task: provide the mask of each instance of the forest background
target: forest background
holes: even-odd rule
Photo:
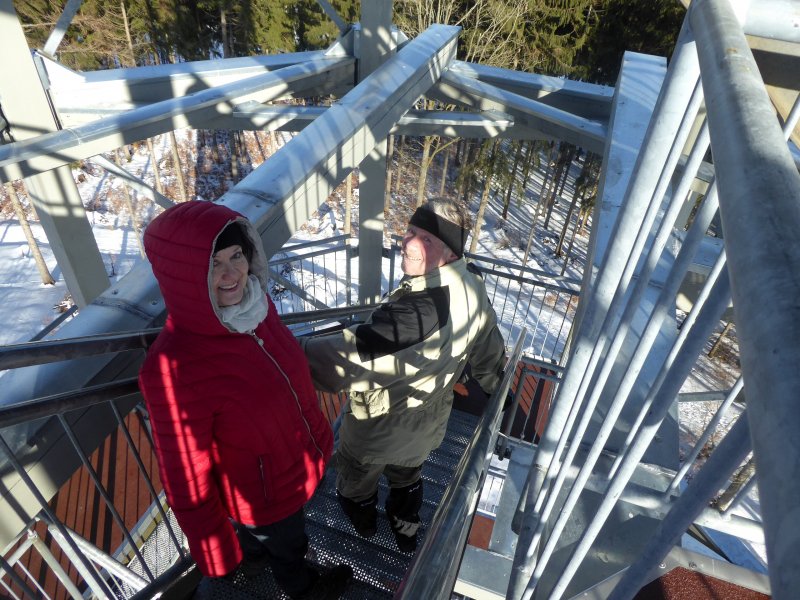
[[[393,21],[411,38],[435,22],[462,26],[457,58],[482,64],[613,85],[625,50],[661,55],[670,55],[685,11],[678,0],[394,0]],[[109,69],[261,54],[272,54],[326,48],[340,32],[316,0],[244,0],[84,0],[56,53],[60,63],[77,70]],[[456,170],[457,193],[468,201],[476,190],[481,197],[472,243],[477,240],[485,207],[490,198],[503,197],[503,219],[514,196],[514,184],[521,179],[524,190],[530,168],[551,167],[546,188],[539,196],[535,222],[541,213],[545,227],[572,165],[583,158],[578,185],[580,198],[576,213],[582,231],[592,208],[601,161],[568,144],[539,141],[502,143],[498,140],[447,140],[430,136],[421,139],[389,138],[388,197],[405,189],[417,189],[404,203],[408,207],[420,204],[427,188],[427,174],[435,159],[444,160],[443,173]],[[177,138],[170,133],[172,152],[165,162],[153,155],[155,170],[160,162],[165,174],[154,173],[156,189],[177,202],[192,198],[216,199],[254,168],[246,133],[233,131],[200,131]],[[31,48],[42,48],[67,0],[14,0],[14,4]],[[0,216],[38,221],[21,181],[0,189]],[[351,24],[359,19],[361,0],[332,0],[330,4],[344,21]],[[52,282],[31,235],[27,235],[45,284]],[[95,168],[87,160],[73,166],[78,182]],[[133,148],[125,147],[114,153],[115,161],[130,161]],[[400,210],[398,215],[387,215],[390,233],[409,211]],[[563,254],[566,226],[557,245],[556,255]],[[273,133],[264,145],[278,147]],[[262,160],[270,153],[258,144]],[[154,141],[146,140],[152,155]]]
[[[462,26],[458,59],[495,66],[614,85],[623,51],[628,50],[664,56],[670,55],[686,9],[675,0],[394,0],[393,17],[395,24],[411,38],[434,22]],[[302,51],[327,47],[337,38],[338,30],[315,0],[84,0],[57,52],[60,62],[74,69],[91,70],[215,58]],[[66,0],[13,0],[31,47],[41,48],[66,4]],[[347,24],[359,20],[361,0],[330,0],[330,4]]]

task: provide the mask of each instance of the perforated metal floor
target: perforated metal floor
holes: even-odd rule
[[[335,473],[331,472],[306,507],[307,530],[310,540],[310,558],[325,568],[346,562],[354,569],[354,580],[341,598],[348,600],[370,600],[391,598],[405,575],[413,554],[399,552],[382,507],[389,491],[383,480],[379,490],[379,517],[377,534],[368,540],[358,536],[341,510],[335,496]],[[478,417],[454,409],[451,415],[444,443],[432,453],[423,468],[424,492],[424,504],[420,514],[422,525],[418,538],[421,543],[436,509],[459,461],[474,432]],[[223,599],[227,600],[274,599],[288,598],[278,588],[267,569],[262,576],[247,580],[239,573],[234,582],[203,579],[195,594],[195,600]]]

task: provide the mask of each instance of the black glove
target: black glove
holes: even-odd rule
[[[514,394],[510,391],[508,391],[506,395],[502,409],[502,411],[506,411],[514,402]]]

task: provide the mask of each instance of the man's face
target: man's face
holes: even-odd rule
[[[409,225],[402,241],[402,271],[409,276],[424,275],[448,263],[454,256],[451,250],[436,236],[423,229]]]

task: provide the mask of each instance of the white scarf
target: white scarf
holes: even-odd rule
[[[255,329],[257,325],[266,318],[268,311],[268,304],[258,278],[250,273],[242,299],[238,304],[219,308],[222,322],[240,333],[247,333]]]

